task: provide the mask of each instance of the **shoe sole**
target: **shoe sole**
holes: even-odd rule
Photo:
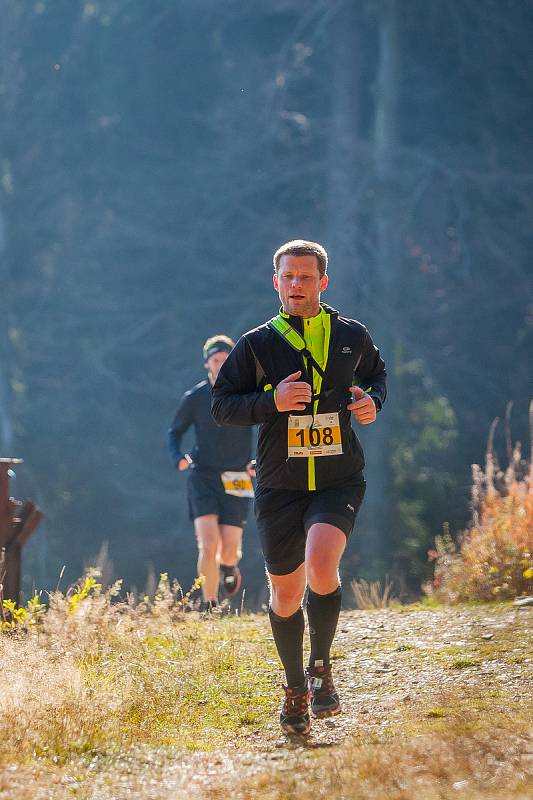
[[[239,590],[241,586],[242,582],[242,577],[240,572],[238,572],[237,579],[235,586],[231,591],[228,591],[224,585],[224,592],[227,597],[231,597],[235,595]]]
[[[311,708],[311,712],[314,719],[323,719],[338,715],[342,713],[342,709],[340,705],[335,708],[331,709],[326,709],[316,712]]]
[[[311,725],[310,721],[308,727],[304,730],[293,730],[292,728],[281,725],[281,729],[284,734],[289,737],[293,737],[304,738],[310,734],[311,730]]]

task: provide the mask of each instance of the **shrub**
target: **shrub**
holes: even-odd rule
[[[435,549],[428,553],[435,562],[433,583],[423,586],[425,593],[443,602],[482,601],[506,599],[533,592],[533,459],[522,459],[519,444],[512,449],[508,439],[509,465],[505,471],[499,470],[492,443],[497,420],[493,424],[489,438],[484,471],[477,465],[473,465],[472,506],[473,520],[456,544],[447,530],[435,539]],[[530,407],[533,447],[533,401]]]

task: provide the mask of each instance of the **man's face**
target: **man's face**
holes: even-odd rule
[[[280,260],[278,270],[273,277],[274,288],[278,293],[284,310],[287,314],[306,318],[316,315],[320,309],[320,293],[326,289],[328,282],[328,275],[320,276],[317,258],[313,255],[283,255]]]
[[[208,358],[205,365],[209,372],[211,376],[213,383],[216,381],[219,372],[222,365],[228,357],[229,353],[225,352],[217,352]]]

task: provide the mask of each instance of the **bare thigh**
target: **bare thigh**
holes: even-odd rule
[[[218,522],[218,516],[215,514],[209,514],[195,518],[194,523],[194,527],[199,550],[216,554],[218,550],[220,537],[220,530]]]

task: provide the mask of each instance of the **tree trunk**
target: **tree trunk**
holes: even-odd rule
[[[11,413],[9,369],[8,315],[7,300],[4,294],[4,301],[0,309],[0,457],[9,457],[13,455],[13,427]],[[5,221],[2,213],[0,210],[0,276],[2,285],[7,286],[6,266],[4,261],[5,237]]]
[[[393,188],[394,152],[397,139],[397,113],[399,60],[398,13],[396,0],[384,0],[378,20],[378,58],[375,95],[374,128],[375,217],[376,255],[374,270],[375,299],[372,303],[369,324],[374,339],[387,363],[389,392],[394,403],[393,379],[395,294],[396,276],[399,268],[400,250],[398,238],[398,217]],[[367,489],[362,520],[361,552],[364,563],[373,577],[381,576],[389,563],[389,534],[391,523],[391,467],[390,463],[391,417],[386,406],[375,423],[363,435],[366,459]]]
[[[358,44],[361,28],[359,17],[361,13],[358,3],[347,2],[339,8],[332,22],[332,40],[335,44],[331,85],[331,109],[328,142],[326,229],[327,248],[332,262],[331,276],[332,284],[325,300],[335,306],[340,306],[340,312],[353,317],[357,306],[357,287],[361,283],[356,255],[356,188],[358,180],[358,153],[360,48]]]

